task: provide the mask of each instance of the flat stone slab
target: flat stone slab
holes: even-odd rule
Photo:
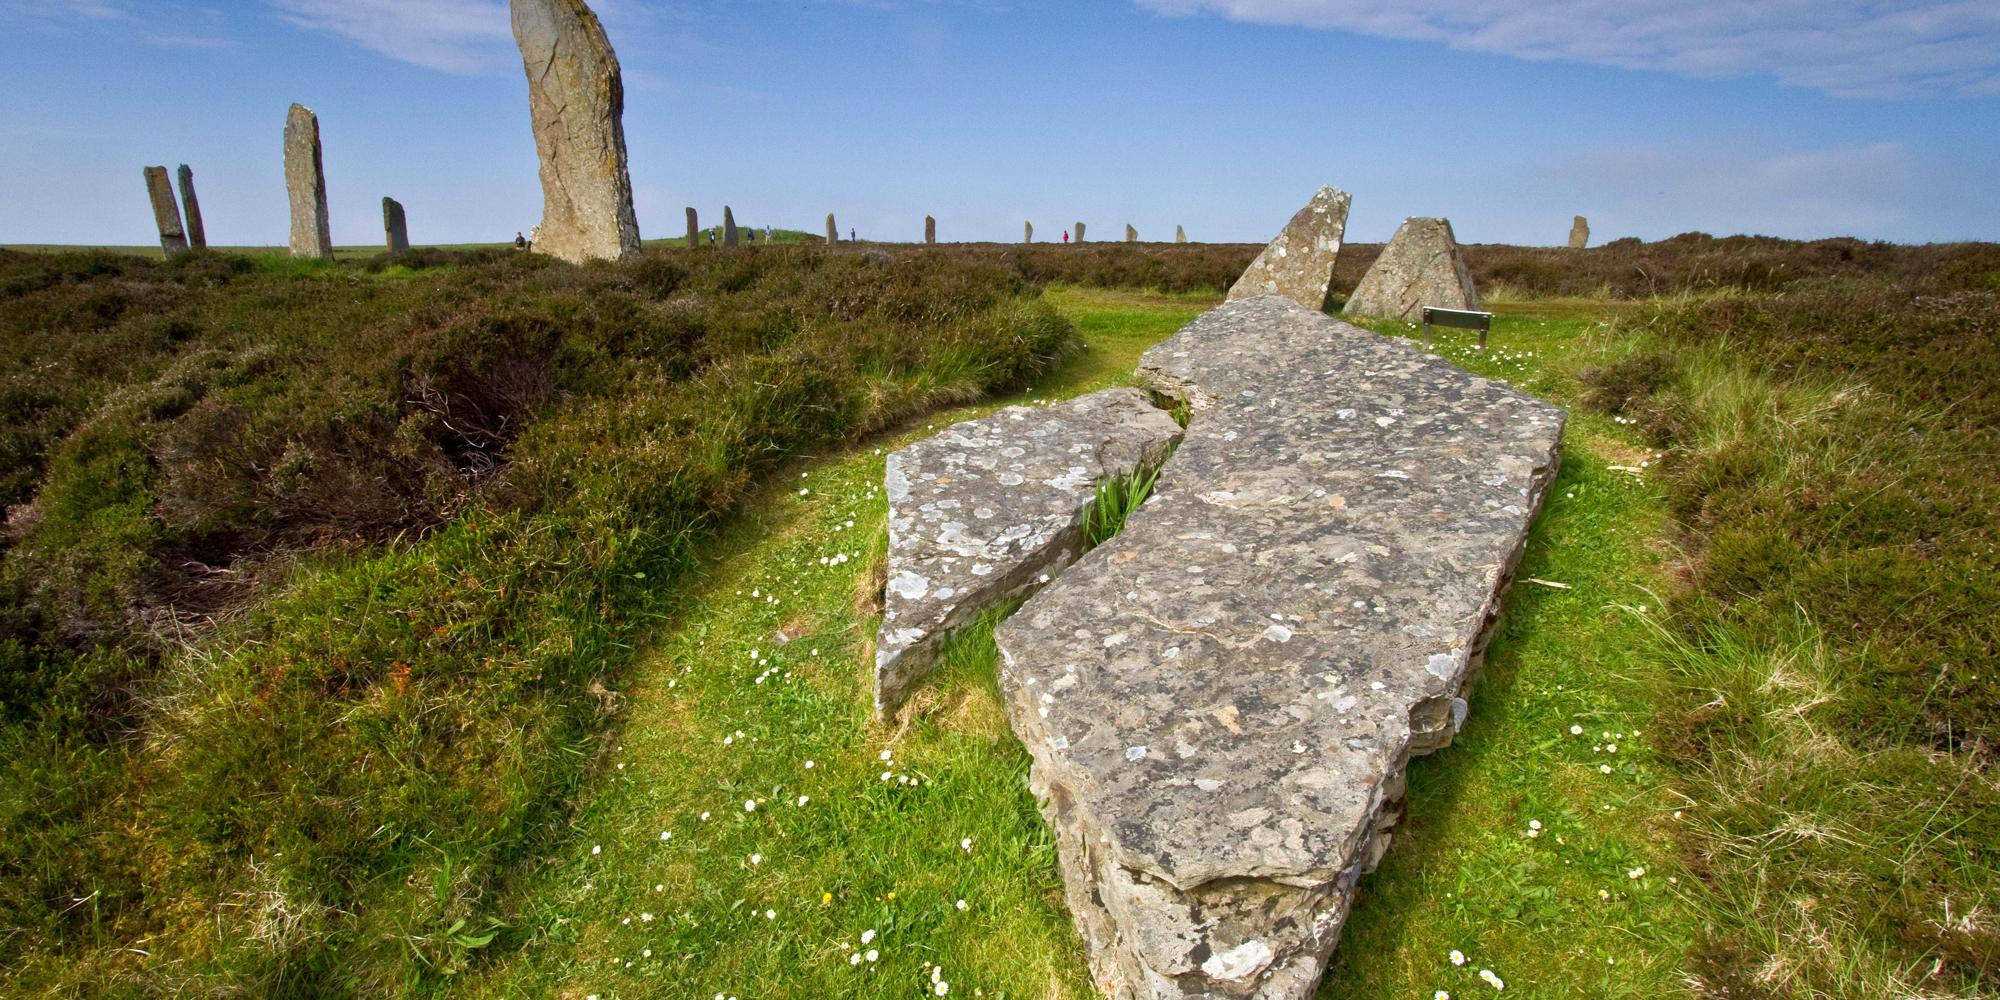
[[[889,506],[889,543],[883,621],[877,636],[875,702],[878,715],[892,716],[912,687],[932,668],[939,640],[992,606],[1038,586],[1081,554],[1084,514],[1105,479],[1159,466],[1181,434],[1180,426],[1143,391],[1129,387],[1104,390],[1048,407],[1009,407],[983,418],[961,423],[888,456],[885,477]]]
[[[1159,390],[1188,400],[1194,416],[1151,501],[1130,516],[1122,533],[1083,558],[1000,627],[1001,682],[1013,728],[1032,754],[1031,782],[1056,833],[1070,907],[1089,948],[1097,986],[1108,998],[1309,997],[1331,955],[1360,877],[1378,863],[1400,811],[1407,761],[1450,743],[1526,535],[1557,468],[1564,413],[1529,396],[1272,294],[1224,304],[1145,354],[1140,373]]]

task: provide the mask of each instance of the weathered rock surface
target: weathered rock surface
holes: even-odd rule
[[[533,249],[573,262],[595,259],[624,259],[640,253],[640,235],[633,204],[622,118],[624,98],[620,65],[599,19],[583,0],[510,0],[512,27],[523,58],[544,196],[544,214]]]
[[[405,210],[401,204],[392,198],[383,197],[383,212],[386,250],[391,254],[406,251],[410,248]]]
[[[1573,217],[1573,224],[1569,236],[1568,247],[1572,249],[1583,249],[1588,246],[1590,230],[1587,220],[1584,216],[1578,215]]]
[[[1133,225],[1127,224],[1126,228],[1126,242],[1130,243],[1134,243],[1138,241],[1138,233]]]
[[[1275,295],[1225,303],[1145,354],[1140,373],[1159,389],[1188,399],[1194,416],[1151,501],[1130,516],[1122,533],[1084,557],[1000,627],[1001,683],[1013,728],[1032,754],[1031,782],[1056,833],[1070,909],[1089,948],[1096,985],[1109,998],[1308,998],[1336,944],[1359,878],[1377,865],[1399,814],[1408,759],[1447,745],[1466,714],[1465,698],[1531,523],[1557,467],[1563,413],[1523,394]]]
[[[295,102],[288,110],[284,141],[284,165],[290,208],[289,252],[295,257],[331,260],[333,256],[319,129],[316,113]]]
[[[723,243],[724,247],[734,247],[739,245],[740,239],[740,233],[733,216],[733,209],[726,205],[724,210]]]
[[[1251,264],[1227,294],[1230,301],[1276,292],[1310,309],[1323,311],[1329,303],[1332,273],[1341,246],[1351,199],[1346,192],[1324,186]]]
[[[936,244],[936,221],[934,217],[927,215],[925,220],[924,241],[927,244]]]
[[[1085,223],[1078,221],[1075,227],[1075,242],[1082,243],[1085,238]]]
[[[696,248],[700,246],[699,238],[700,234],[699,217],[697,209],[688,205],[685,209],[686,223],[686,235],[687,245],[691,248]]]
[[[1481,308],[1478,293],[1460,252],[1448,219],[1413,217],[1406,220],[1362,278],[1342,309],[1348,315],[1398,318],[1415,323],[1421,320],[1424,306],[1472,311]]]
[[[176,201],[172,183],[164,166],[147,166],[143,171],[159,237],[165,256],[172,257],[187,253],[190,249],[183,226],[180,209]]]
[[[1183,226],[1177,225],[1176,230],[1176,243],[1181,244],[1186,244],[1188,240]]]
[[[192,249],[201,250],[207,247],[204,225],[194,183],[192,171],[189,165],[181,164],[178,169],[178,182],[185,221],[185,234]]]
[[[1180,427],[1141,390],[1116,387],[1050,407],[1009,407],[989,416],[959,424],[889,456],[885,475],[891,515],[883,623],[877,636],[875,702],[878,713],[889,717],[932,665],[939,640],[995,604],[1040,585],[1081,553],[1084,514],[1102,480],[1158,466],[1180,434]]]
[[[825,240],[828,246],[838,243],[838,234],[836,221],[834,213],[828,213],[825,220]]]

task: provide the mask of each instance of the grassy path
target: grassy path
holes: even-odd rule
[[[893,732],[869,723],[869,657],[886,513],[880,490],[883,453],[984,407],[942,414],[932,425],[809,465],[770,487],[722,539],[624,692],[591,795],[579,808],[569,843],[518,895],[532,905],[509,919],[516,948],[474,968],[455,995],[591,997],[888,997],[937,995],[1091,997],[1081,949],[1062,906],[1052,842],[1024,785],[1027,757],[1008,732],[994,683],[990,628],[965,637]],[[1523,574],[1569,586],[1518,585],[1460,744],[1415,768],[1409,814],[1383,869],[1368,880],[1323,997],[1479,996],[1491,989],[1476,973],[1490,967],[1515,996],[1588,997],[1672,994],[1689,927],[1661,839],[1673,805],[1659,793],[1647,758],[1643,688],[1622,671],[1660,557],[1646,546],[1663,514],[1641,477],[1609,468],[1644,460],[1607,420],[1574,421],[1562,477],[1530,547]],[[1048,296],[1075,321],[1091,349],[1023,399],[1059,398],[1128,380],[1139,353],[1213,303],[1206,298],[1055,289]],[[1546,316],[1503,321],[1490,356],[1456,360],[1562,401],[1569,372],[1598,344],[1597,312],[1557,305]]]

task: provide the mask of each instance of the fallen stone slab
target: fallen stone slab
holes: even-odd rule
[[[1157,467],[1180,437],[1180,427],[1140,389],[1116,387],[1048,407],[1015,406],[952,427],[888,456],[885,479],[890,508],[887,577],[883,619],[876,642],[875,706],[882,718],[892,716],[912,688],[933,666],[939,641],[990,607],[1040,585],[1081,554],[1085,514],[1101,481]]]
[[[1421,321],[1424,307],[1477,311],[1481,304],[1474,282],[1462,256],[1448,220],[1441,218],[1411,217],[1404,221],[1388,244],[1366,272],[1343,307],[1344,314],[1401,319],[1413,323]]]
[[[1310,309],[1323,310],[1329,305],[1332,275],[1343,238],[1352,197],[1333,187],[1322,187],[1267,246],[1232,286],[1227,298],[1231,301],[1276,293]]]
[[[1533,519],[1557,468],[1564,413],[1519,392],[1272,294],[1223,304],[1145,354],[1140,374],[1158,390],[1188,400],[1192,421],[1149,502],[1130,515],[1121,534],[1091,551],[1000,626],[1001,684],[1012,727],[1032,755],[1030,781],[1056,834],[1069,907],[1088,947],[1096,985],[1109,998],[1309,998],[1335,947],[1360,877],[1377,866],[1400,815],[1408,760],[1448,745],[1467,712],[1466,698]]]

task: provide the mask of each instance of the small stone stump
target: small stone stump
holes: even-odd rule
[[[1227,294],[1230,301],[1274,293],[1282,295],[1310,309],[1324,311],[1330,303],[1332,273],[1341,247],[1351,199],[1347,193],[1331,187],[1323,187],[1252,263]]]
[[[284,164],[290,207],[289,249],[292,257],[332,261],[333,255],[318,119],[315,113],[295,102],[288,111],[284,145]]]
[[[931,670],[939,641],[993,605],[1037,587],[1081,554],[1085,513],[1100,481],[1157,467],[1181,433],[1178,425],[1141,390],[1115,387],[1049,407],[1016,406],[958,425],[888,456],[885,477],[890,508],[888,565],[883,620],[877,637],[875,703],[878,716],[891,717],[914,685]]]
[[[1406,219],[1358,284],[1343,308],[1344,314],[1401,319],[1412,323],[1421,321],[1424,307],[1478,310],[1481,302],[1447,219],[1414,217]]]
[[[160,241],[165,256],[170,258],[186,254],[190,249],[183,226],[180,209],[175,199],[173,186],[165,166],[147,166],[143,171]]]

